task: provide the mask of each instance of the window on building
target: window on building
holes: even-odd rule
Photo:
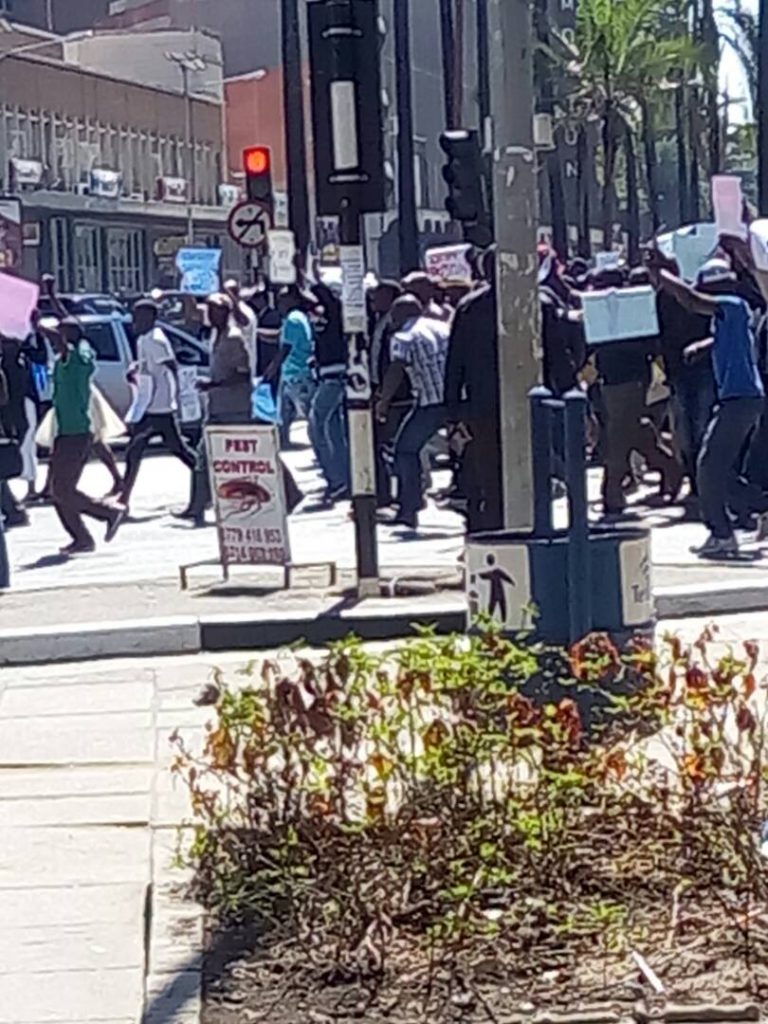
[[[69,274],[70,269],[69,240],[67,222],[64,218],[51,218],[50,223],[51,251],[51,272],[54,277],[58,290],[62,292],[68,291],[70,287]]]
[[[103,287],[103,263],[101,253],[101,233],[99,227],[87,225],[75,225],[73,233],[72,248],[74,279],[74,290],[88,292],[101,292]]]
[[[108,271],[108,287],[111,292],[121,292],[131,296],[142,292],[144,281],[143,238],[141,230],[110,228],[107,233]]]

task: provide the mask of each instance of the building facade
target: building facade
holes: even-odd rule
[[[134,294],[157,284],[175,286],[174,255],[186,240],[190,208],[195,242],[224,248],[226,265],[237,268],[240,256],[228,247],[225,222],[236,192],[226,186],[224,171],[222,105],[214,100],[151,88],[32,53],[6,54],[0,62],[0,194],[19,196],[24,207],[24,272],[31,277],[52,271],[61,290],[106,291]],[[192,128],[188,146],[187,108]]]

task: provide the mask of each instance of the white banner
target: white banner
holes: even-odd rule
[[[472,273],[468,258],[471,246],[467,244],[458,244],[448,246],[434,247],[427,250],[425,256],[425,265],[428,274],[442,281],[454,280],[472,281]]]
[[[264,565],[283,566],[291,562],[283,475],[278,453],[278,434],[274,426],[245,425],[207,427],[206,434],[210,477],[219,538],[221,562],[225,565]]]

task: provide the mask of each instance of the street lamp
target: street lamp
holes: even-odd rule
[[[27,54],[42,49],[71,42],[76,42],[94,37],[95,33],[93,30],[85,30],[62,36],[52,36],[29,43],[23,43],[5,50],[0,50],[0,62],[8,58]],[[11,34],[15,31],[6,20],[0,18],[0,33]]]
[[[209,62],[205,57],[193,52],[165,52],[165,58],[170,62],[176,64],[182,74],[183,92],[185,103],[185,139],[187,194],[187,241],[191,246],[194,242],[194,205],[196,193],[196,172],[195,155],[193,149],[193,115],[192,96],[190,86],[190,74],[205,71]]]

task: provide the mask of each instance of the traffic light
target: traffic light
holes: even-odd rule
[[[473,130],[461,130],[444,131],[440,138],[440,146],[449,158],[442,171],[443,177],[450,189],[445,207],[451,218],[464,224],[466,238],[478,245],[489,245],[493,239],[491,208],[488,192],[488,179],[486,161],[481,149],[478,133]]]
[[[249,200],[272,204],[273,198],[271,151],[269,147],[263,146],[253,146],[246,149],[243,154],[243,161],[246,184],[246,193]]]

